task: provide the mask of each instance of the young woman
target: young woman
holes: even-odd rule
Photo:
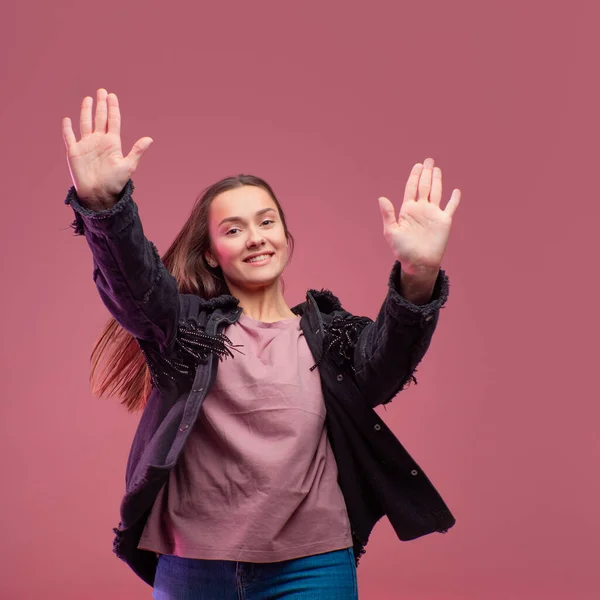
[[[448,279],[441,266],[453,216],[461,197],[455,189],[445,209],[441,210],[441,171],[430,158],[413,166],[398,219],[388,198],[379,198],[384,236],[395,260],[386,297],[376,319],[351,315],[329,290],[308,290],[305,301],[291,308],[284,299],[281,276],[293,250],[293,239],[274,191],[263,179],[248,175],[226,178],[207,188],[163,258],[142,231],[131,178],[152,138],[139,138],[126,158],[121,153],[119,104],[116,95],[99,88],[93,126],[91,96],[83,99],[80,119],[81,139],[77,142],[68,117],[61,123],[73,185],[64,201],[75,210],[74,232],[85,236],[94,258],[93,278],[111,317],[92,353],[92,377],[96,394],[118,393],[128,409],[142,412],[126,467],[126,491],[121,506],[121,521],[115,531],[114,552],[151,586],[156,599],[264,599],[273,597],[351,600],[358,597],[356,568],[375,523],[385,514],[402,541],[434,532],[446,532],[456,522],[437,490],[372,408],[388,402],[410,382],[429,345],[448,292]]]

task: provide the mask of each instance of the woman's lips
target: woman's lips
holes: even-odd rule
[[[244,261],[245,263],[250,265],[253,266],[261,266],[265,265],[269,263],[272,257],[272,253],[265,258],[259,261],[251,261],[253,262],[248,261]]]

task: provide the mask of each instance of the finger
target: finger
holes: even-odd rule
[[[449,201],[446,206],[445,211],[452,219],[460,202],[461,198],[461,191],[458,189],[454,189]]]
[[[433,159],[427,157],[423,164],[423,169],[420,176],[418,187],[418,200],[427,200],[430,192],[432,179],[432,171],[434,163]]]
[[[126,158],[130,163],[135,171],[143,155],[148,148],[153,142],[153,139],[149,137],[145,137],[139,139],[133,146],[130,152]]]
[[[434,167],[432,177],[432,181],[430,195],[430,202],[435,205],[439,206],[441,201],[442,195],[442,173],[440,167]]]
[[[65,117],[62,121],[62,131],[63,137],[67,150],[69,150],[71,146],[75,144],[76,140],[72,127],[71,121],[69,117]]]
[[[82,138],[88,135],[92,135],[92,108],[93,100],[90,96],[86,96],[82,102],[80,116],[80,129]]]
[[[107,95],[108,113],[108,132],[114,133],[120,136],[121,120],[120,111],[117,97],[115,93],[111,93]]]
[[[405,189],[404,198],[404,202],[412,200],[416,200],[417,187],[420,175],[422,171],[423,167],[423,163],[416,163],[413,167],[409,176]]]
[[[390,200],[385,197],[378,198],[379,204],[384,226],[384,230],[388,227],[396,223],[395,212],[394,206]]]
[[[107,115],[107,100],[106,102],[107,91],[103,88],[97,89],[97,100],[95,118],[95,125],[94,130],[95,132],[106,133]]]

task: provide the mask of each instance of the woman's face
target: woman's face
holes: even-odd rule
[[[205,255],[212,267],[216,262],[221,267],[225,278],[240,287],[255,288],[271,283],[278,278],[287,263],[288,251],[284,229],[275,203],[267,191],[260,187],[248,185],[223,192],[214,198],[209,209],[209,233],[211,241],[211,251]],[[267,259],[253,264],[246,261],[249,256],[262,252],[270,254]]]

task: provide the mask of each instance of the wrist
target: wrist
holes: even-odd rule
[[[433,276],[436,277],[440,269],[440,264],[429,265],[405,262],[399,259],[395,259],[401,264],[402,273],[405,273],[417,279],[421,279],[425,280]]]
[[[439,266],[435,271],[429,268],[415,271],[404,271],[404,265],[401,265],[400,279],[399,288],[401,296],[414,304],[425,304],[431,301],[435,284],[439,273]]]
[[[117,203],[118,199],[117,197],[105,195],[96,195],[92,194],[82,197],[77,194],[77,197],[81,206],[94,211],[107,210],[113,207]]]

